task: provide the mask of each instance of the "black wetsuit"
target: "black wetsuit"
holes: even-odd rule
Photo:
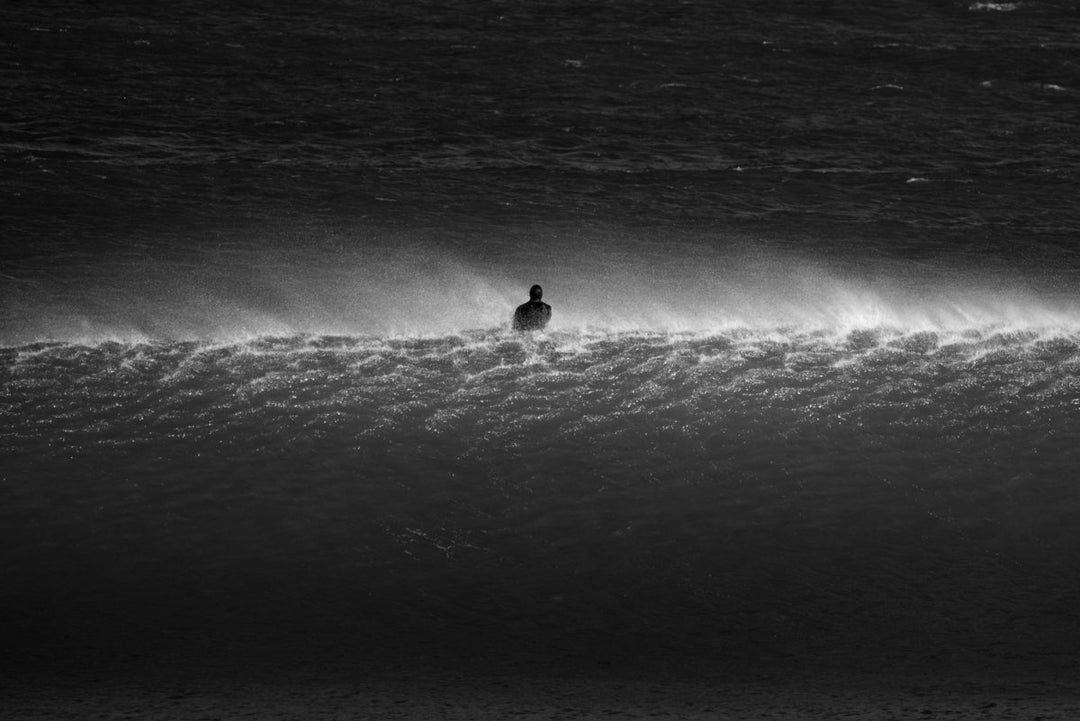
[[[551,306],[541,301],[530,301],[521,305],[516,309],[513,320],[513,329],[519,331],[541,330],[546,326],[551,316]]]

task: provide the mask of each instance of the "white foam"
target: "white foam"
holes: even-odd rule
[[[967,8],[972,11],[986,11],[1009,12],[1017,10],[1020,4],[1017,3],[974,2]]]

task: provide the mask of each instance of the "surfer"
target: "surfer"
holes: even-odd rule
[[[541,301],[543,290],[540,285],[533,285],[529,290],[530,301],[521,305],[515,311],[512,324],[515,331],[522,331],[541,330],[547,325],[551,316],[551,306]]]

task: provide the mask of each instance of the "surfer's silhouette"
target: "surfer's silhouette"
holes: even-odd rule
[[[529,289],[530,301],[519,306],[515,311],[512,325],[514,330],[521,331],[541,330],[547,325],[551,316],[551,306],[541,301],[543,291],[540,285],[534,285]]]

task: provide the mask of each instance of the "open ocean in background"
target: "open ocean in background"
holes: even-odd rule
[[[1080,676],[1080,13],[1075,1],[672,1],[216,2],[10,2],[0,32],[0,668],[7,679],[95,675],[112,680],[207,669],[223,678],[271,667],[281,680],[329,674],[517,674],[516,678],[905,678],[1072,683]],[[555,311],[548,330],[530,336],[509,332],[509,315],[536,282]]]

